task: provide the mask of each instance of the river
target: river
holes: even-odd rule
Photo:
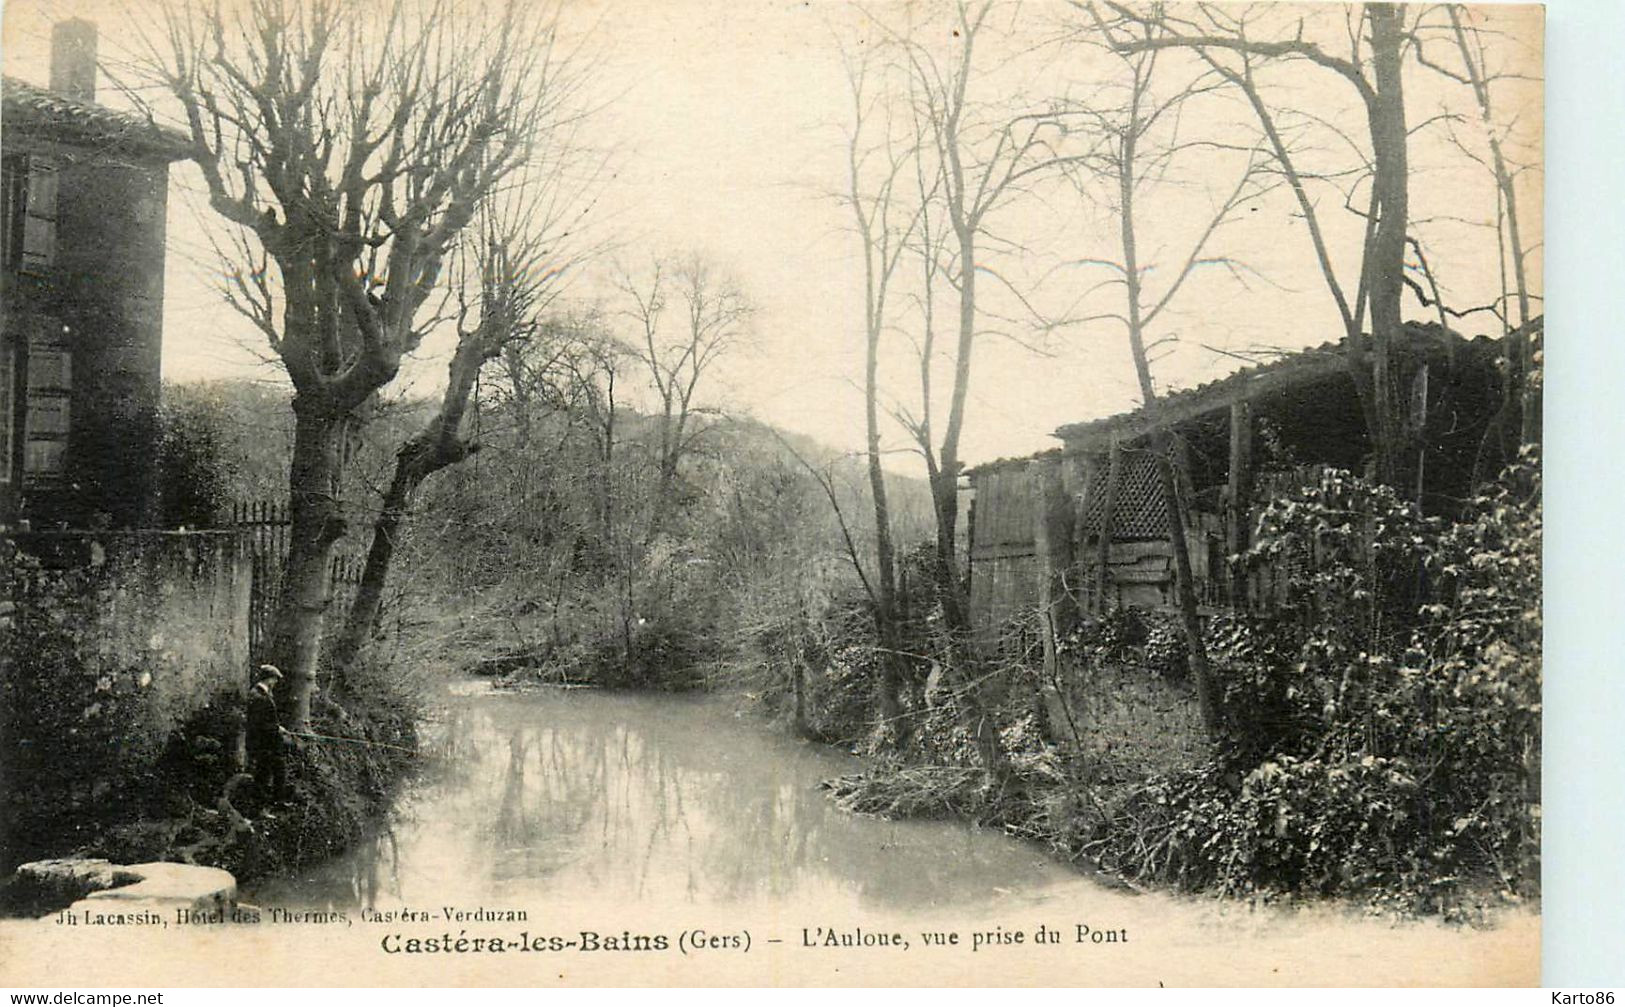
[[[1332,905],[1283,910],[1156,893],[1135,894],[1059,863],[1031,844],[956,822],[887,821],[842,813],[819,789],[820,780],[862,768],[858,759],[791,737],[720,698],[567,690],[503,693],[467,682],[453,689],[427,738],[437,758],[404,793],[377,839],[300,876],[269,879],[239,893],[264,915],[258,926],[212,928],[192,940],[200,977],[248,960],[266,982],[299,984],[776,983],[1309,985],[1533,983],[1538,975],[1539,918],[1532,911],[1508,911],[1492,929],[1474,930],[1423,920],[1395,924]],[[473,951],[474,937],[524,941],[521,953]],[[123,962],[138,973],[144,960],[132,949]]]

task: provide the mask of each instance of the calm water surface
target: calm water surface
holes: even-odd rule
[[[713,698],[606,693],[583,689],[504,693],[467,690],[452,698],[429,743],[438,751],[437,765],[402,798],[387,831],[361,848],[302,877],[277,879],[244,891],[247,900],[268,905],[321,907],[470,904],[520,906],[569,902],[576,897],[719,906],[765,901],[891,909],[994,905],[1081,878],[1037,849],[993,832],[947,822],[890,822],[842,813],[819,788],[820,781],[863,768],[859,760],[792,737]]]
[[[1124,985],[1456,985],[1533,983],[1538,974],[1539,916],[1523,909],[1505,913],[1493,929],[1476,930],[1425,920],[1394,924],[1336,904],[1283,910],[1159,893],[1136,895],[1084,875],[1005,835],[946,822],[890,822],[843,813],[819,790],[820,781],[862,768],[858,760],[794,739],[715,698],[601,693],[585,690],[506,694],[462,687],[431,731],[437,766],[401,797],[387,829],[374,841],[315,870],[259,884],[241,894],[255,906],[343,911],[349,922],[338,928],[244,928],[253,937],[222,935],[209,960],[234,961],[246,939],[265,961],[300,962],[295,971],[393,983],[674,982],[954,983]],[[381,954],[378,941],[393,928],[437,934],[447,929],[442,907],[525,910],[529,932],[750,931],[757,942],[750,954],[650,957],[637,967],[615,956],[524,957],[522,970],[481,959]],[[896,932],[914,942],[908,953],[842,952],[804,946],[803,932],[818,927]],[[925,931],[1024,931],[1030,936],[1041,925],[1054,930],[1058,943],[977,950],[926,947]],[[402,927],[363,918],[362,908],[437,913],[433,925]],[[1080,924],[1125,935],[1122,943],[1099,945],[1074,940]]]

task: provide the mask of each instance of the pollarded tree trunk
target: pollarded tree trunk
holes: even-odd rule
[[[334,671],[335,685],[343,685],[346,673],[364,645],[366,638],[374,631],[381,608],[383,591],[407,509],[407,501],[422,477],[414,478],[402,461],[398,460],[392,480],[384,496],[374,526],[373,536],[362,577],[344,626],[333,646],[330,657]]]
[[[271,636],[270,659],[289,680],[281,699],[288,724],[297,731],[308,724],[322,642],[324,618],[330,599],[329,569],[333,545],[344,534],[345,525],[338,495],[345,419],[302,394],[293,400],[296,419],[290,482],[290,537]]]
[[[373,529],[373,535],[362,577],[343,628],[333,647],[330,658],[336,682],[341,683],[369,636],[375,631],[381,609],[384,589],[413,493],[429,475],[456,462],[469,453],[461,442],[441,448],[420,434],[400,449],[391,482],[384,495]]]
[[[322,648],[332,546],[346,529],[339,495],[343,436],[367,399],[396,378],[402,358],[417,349],[433,322],[416,317],[437,287],[449,250],[506,178],[527,161],[543,118],[552,114],[551,21],[531,18],[513,1],[463,24],[436,7],[405,4],[219,4],[179,2],[160,5],[169,52],[152,51],[144,69],[177,102],[212,211],[235,225],[222,278],[229,302],[263,333],[294,384],[295,437],[289,480],[291,527],[279,601],[270,635],[270,656],[288,678],[282,701],[290,728],[306,728]]]
[[[397,452],[394,472],[375,519],[372,539],[362,577],[342,631],[329,658],[337,679],[341,681],[375,628],[381,607],[383,592],[414,492],[428,476],[465,459],[478,448],[459,434],[475,380],[485,362],[494,358],[513,334],[513,326],[500,314],[462,335],[449,367],[449,381],[438,411],[419,432],[402,444]]]

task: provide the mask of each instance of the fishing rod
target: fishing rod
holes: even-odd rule
[[[367,746],[385,748],[413,755],[418,754],[417,750],[381,742],[340,736],[325,735],[307,731],[287,731],[285,728],[283,732],[293,737],[309,738],[319,740],[345,742]]]

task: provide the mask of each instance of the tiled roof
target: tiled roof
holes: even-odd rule
[[[1247,367],[1193,388],[1162,394],[1154,410],[1142,408],[1095,420],[1064,425],[1054,432],[1070,446],[1083,442],[1105,442],[1113,435],[1129,441],[1161,426],[1180,422],[1264,392],[1318,380],[1347,370],[1347,356],[1341,340],[1288,354],[1276,360]],[[1470,341],[1441,328],[1437,323],[1409,323],[1405,326],[1408,339],[1397,347],[1401,353],[1444,354],[1450,345],[1488,345],[1494,341],[1481,338]]]
[[[1054,448],[1028,456],[998,459],[966,469],[965,474],[973,477],[1005,469],[1023,467],[1038,459],[1063,456],[1071,452],[1104,450],[1114,438],[1129,443],[1162,426],[1183,422],[1236,401],[1275,389],[1292,387],[1346,371],[1347,359],[1342,341],[1331,341],[1244,368],[1192,388],[1163,393],[1154,411],[1140,408],[1106,417],[1059,426],[1054,435],[1067,443],[1065,448]],[[1494,354],[1498,340],[1481,337],[1469,340],[1443,329],[1436,323],[1410,323],[1406,325],[1409,343],[1400,346],[1401,352],[1418,352],[1430,355],[1448,353],[1450,346],[1468,346]],[[1530,332],[1543,328],[1543,318],[1535,318],[1524,327]]]
[[[135,152],[175,160],[186,157],[190,148],[187,138],[177,131],[157,125],[141,117],[90,102],[78,101],[10,76],[5,76],[0,84],[0,106],[4,129],[47,135],[70,142],[129,149]]]

